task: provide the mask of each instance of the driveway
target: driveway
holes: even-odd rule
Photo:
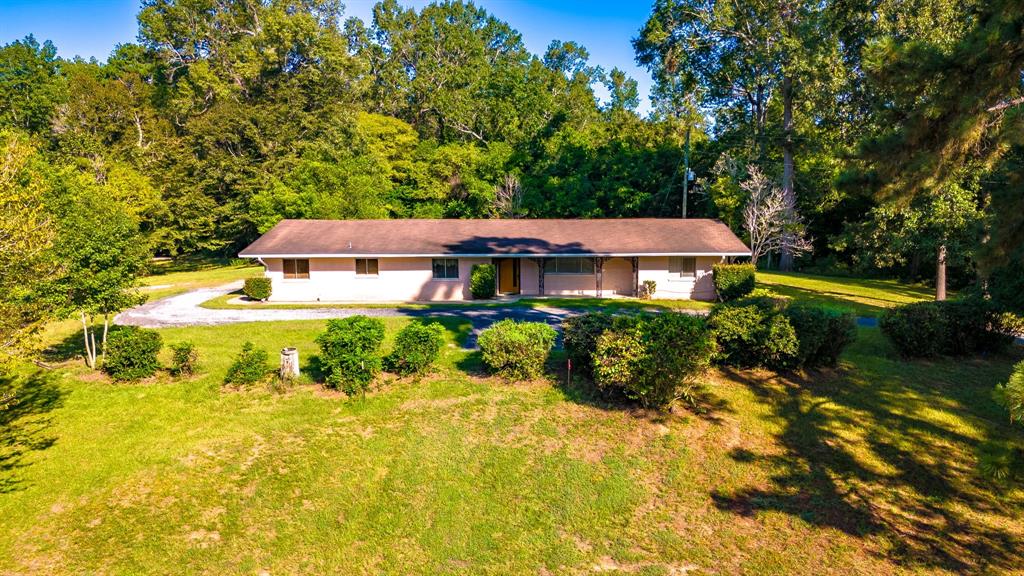
[[[385,317],[438,318],[464,318],[472,324],[473,330],[465,345],[473,349],[476,345],[476,338],[480,331],[497,321],[508,318],[519,320],[544,322],[558,329],[561,322],[568,317],[582,312],[558,308],[498,307],[494,306],[411,309],[395,308],[314,308],[292,309],[211,309],[200,307],[202,303],[214,298],[240,289],[242,283],[236,282],[215,288],[199,289],[179,295],[153,301],[125,311],[115,317],[114,323],[153,328],[218,325],[247,322],[264,322],[339,318],[357,315]]]

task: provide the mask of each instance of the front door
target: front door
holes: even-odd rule
[[[502,294],[518,294],[520,291],[520,261],[516,258],[503,258],[498,260],[498,292]]]

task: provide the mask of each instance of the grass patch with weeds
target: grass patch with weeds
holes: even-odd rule
[[[261,387],[239,392],[222,390],[220,380],[242,341],[250,340],[272,352],[297,345],[308,375],[321,320],[160,330],[168,344],[191,339],[200,351],[202,374],[182,381],[163,376],[135,385],[112,384],[71,364],[44,377],[25,375],[3,382],[23,399],[12,412],[0,412],[5,435],[0,454],[0,573],[147,573],[173,566],[176,573],[531,574],[575,574],[617,570],[630,573],[829,574],[1009,572],[1023,567],[1018,552],[1024,541],[1024,492],[1017,486],[993,486],[977,477],[973,453],[984,441],[1021,439],[989,394],[994,383],[1005,379],[1018,355],[908,363],[899,358],[876,329],[862,329],[836,370],[784,376],[761,371],[713,371],[700,395],[702,410],[664,415],[604,403],[547,381],[511,384],[464,374],[476,354],[459,347],[470,327],[463,320],[445,319],[447,344],[434,375],[418,379],[388,380],[364,398],[351,400],[307,382],[279,395]],[[407,322],[408,318],[386,318],[389,339]]]

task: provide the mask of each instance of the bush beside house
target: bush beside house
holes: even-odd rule
[[[108,337],[105,348],[105,358],[102,369],[115,380],[128,381],[141,379],[154,375],[159,368],[158,355],[162,347],[162,337],[158,332],[131,326],[117,327]]]
[[[341,390],[350,396],[364,392],[382,368],[382,360],[380,349],[385,333],[384,324],[379,319],[359,315],[346,318],[328,320],[326,330],[315,339],[321,350],[320,363],[326,376],[326,382],[328,386]]]
[[[713,276],[713,281],[718,297],[722,301],[734,300],[748,295],[754,290],[756,281],[756,267],[752,264],[732,264],[720,263],[712,266]]]
[[[592,312],[567,318],[562,324],[563,332],[563,346],[574,370],[588,378],[593,378],[593,352],[596,348],[598,339],[612,324],[615,316],[602,312]]]
[[[540,322],[518,322],[509,318],[495,323],[481,333],[478,339],[483,361],[492,372],[509,380],[527,380],[539,377],[543,372],[544,366],[555,341],[557,334],[551,326]]]
[[[470,279],[470,291],[473,299],[488,299],[492,298],[496,295],[497,285],[497,269],[495,265],[491,264],[477,264],[472,267]]]
[[[265,301],[271,296],[272,290],[271,278],[262,277],[246,278],[243,287],[243,292],[250,300],[259,301]]]

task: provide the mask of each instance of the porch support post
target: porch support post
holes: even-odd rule
[[[545,294],[545,267],[547,258],[540,258],[537,260],[539,269],[538,274],[538,283],[539,295],[544,296]]]
[[[633,257],[629,260],[631,260],[632,270],[632,278],[633,296],[638,298],[639,294],[639,257]]]
[[[603,265],[606,258],[600,257],[594,258],[596,278],[596,294],[599,299],[603,296]]]

